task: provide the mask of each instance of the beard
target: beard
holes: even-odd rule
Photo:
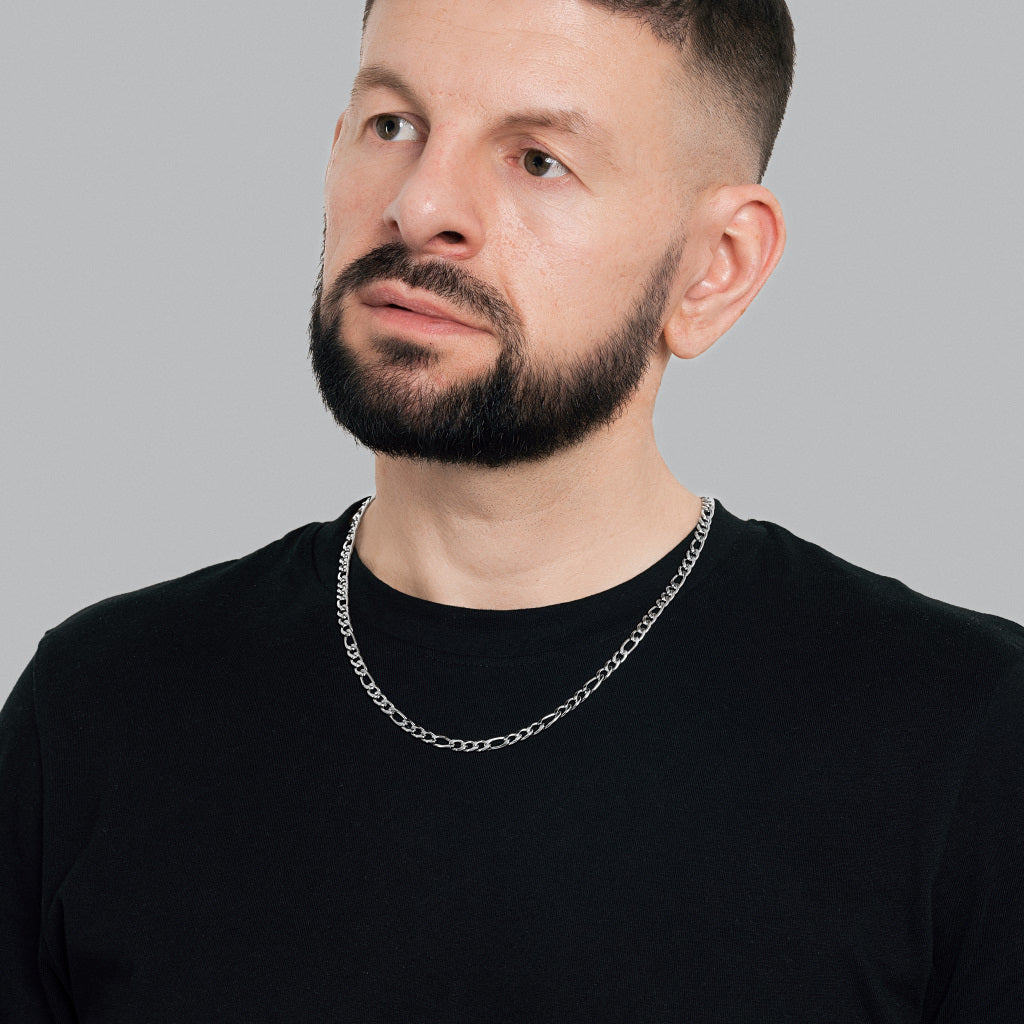
[[[524,325],[516,312],[498,292],[451,261],[416,262],[404,244],[395,241],[378,247],[348,265],[324,295],[322,255],[309,325],[311,363],[323,402],[338,424],[374,453],[438,463],[498,467],[539,460],[576,444],[617,418],[637,389],[656,350],[670,284],[682,249],[681,241],[672,246],[655,266],[621,322],[592,348],[564,365],[542,365],[529,357]],[[378,336],[372,342],[379,361],[370,364],[358,358],[342,334],[344,301],[362,286],[388,279],[431,292],[487,324],[499,342],[499,354],[490,370],[475,378],[432,389],[414,380],[411,371],[435,361],[434,351],[399,338]]]

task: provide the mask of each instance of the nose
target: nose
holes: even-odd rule
[[[399,190],[384,212],[385,225],[415,253],[464,260],[476,254],[482,245],[484,232],[478,202],[481,188],[480,169],[475,167],[468,156],[452,143],[446,145],[432,133],[400,185]]]

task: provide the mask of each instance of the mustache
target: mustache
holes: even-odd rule
[[[391,242],[379,246],[350,263],[329,288],[323,302],[326,319],[337,321],[344,299],[353,292],[374,282],[385,280],[399,281],[412,288],[428,291],[484,320],[500,334],[518,339],[523,333],[523,325],[516,311],[493,287],[479,280],[459,265],[447,260],[416,261],[403,242]]]

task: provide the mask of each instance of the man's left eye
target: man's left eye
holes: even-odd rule
[[[377,116],[373,120],[373,128],[378,137],[386,141],[415,141],[418,137],[418,132],[415,126],[405,118],[391,114]]]
[[[523,157],[524,169],[533,176],[541,178],[556,178],[568,174],[568,168],[558,160],[543,151],[532,149],[526,151]]]

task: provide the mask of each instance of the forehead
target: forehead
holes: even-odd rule
[[[621,122],[682,115],[679,102],[680,60],[675,50],[655,37],[639,19],[613,14],[583,0],[375,0],[362,42],[361,66],[393,71],[415,89],[417,98],[437,106],[442,114],[446,103],[456,103],[463,118],[476,110],[492,116],[504,109],[548,107],[578,111],[594,125],[617,130]]]
[[[374,20],[383,21],[391,31],[401,31],[404,26],[422,35],[427,45],[437,45],[453,30],[474,33],[478,40],[486,36],[499,37],[506,42],[517,37],[542,47],[553,44],[559,47],[564,40],[577,41],[584,46],[595,33],[615,37],[621,34],[624,26],[621,17],[584,0],[375,0],[366,29],[367,37],[371,34]]]

